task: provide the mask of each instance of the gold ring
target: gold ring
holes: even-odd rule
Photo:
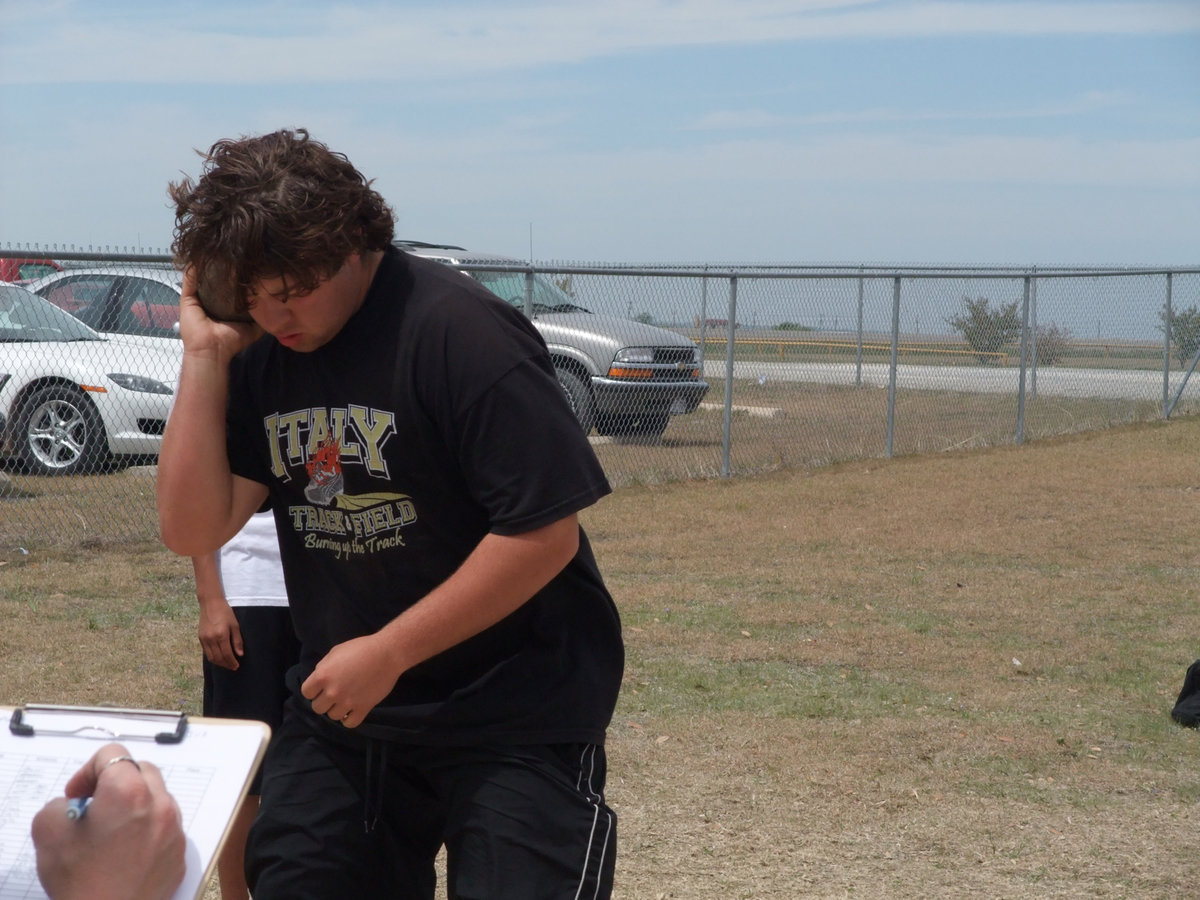
[[[112,765],[119,762],[127,762],[131,763],[140,771],[140,765],[130,756],[124,755],[114,757],[108,761],[98,770],[97,775],[105,770]]]

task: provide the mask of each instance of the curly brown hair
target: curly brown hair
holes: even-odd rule
[[[205,156],[203,171],[198,182],[186,177],[168,188],[177,213],[172,250],[177,266],[197,269],[202,297],[205,290],[218,290],[227,296],[235,313],[246,314],[248,290],[261,279],[282,278],[289,294],[305,294],[338,271],[351,254],[387,249],[393,239],[394,219],[390,207],[343,154],[333,152],[324,144],[311,138],[304,128],[216,142]]]

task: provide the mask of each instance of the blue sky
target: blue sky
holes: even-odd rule
[[[165,192],[168,181],[200,171],[197,151],[222,138],[299,126],[351,158],[396,208],[399,235],[545,261],[1192,265],[1200,263],[1200,0],[873,0],[571,0],[394,2],[117,0],[0,0],[4,35],[0,71],[0,244],[166,248],[173,223]]]

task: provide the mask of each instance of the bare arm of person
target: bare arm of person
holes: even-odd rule
[[[159,769],[147,761],[132,763],[128,749],[116,743],[104,745],[67,783],[64,797],[53,799],[33,818],[32,831],[38,876],[50,900],[163,900],[170,897],[185,876],[185,839],[178,804],[168,792]],[[86,816],[73,820],[67,816],[68,798],[91,797]]]
[[[190,270],[185,272],[180,305],[180,325],[184,351],[176,400],[164,434],[158,464],[157,495],[161,536],[166,546],[178,554],[195,557],[213,553],[234,535],[266,498],[266,486],[232,475],[226,454],[225,411],[231,358],[261,334],[256,326],[213,321],[205,314],[196,297],[194,276]]]
[[[485,630],[519,608],[564,568],[578,550],[579,532],[577,516],[573,514],[546,526],[520,535],[487,535],[451,577],[376,633],[347,641],[332,648],[302,685],[302,694],[312,702],[314,711],[354,728],[391,690],[402,673],[421,662]]]
[[[220,575],[218,557],[216,553],[192,557],[192,561],[199,607],[198,637],[206,659],[211,663],[232,670],[238,669],[244,650],[239,623],[225,595]]]

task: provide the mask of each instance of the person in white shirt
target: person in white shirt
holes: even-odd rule
[[[284,677],[287,669],[299,660],[299,645],[291,621],[273,513],[261,511],[252,516],[240,532],[212,556],[192,557],[200,612],[198,634],[204,653],[204,716],[261,720],[277,731],[287,692]],[[245,838],[258,809],[261,773],[256,776],[245,801],[234,818],[228,838],[218,860],[218,874],[223,900],[248,900],[249,892],[244,872]]]

